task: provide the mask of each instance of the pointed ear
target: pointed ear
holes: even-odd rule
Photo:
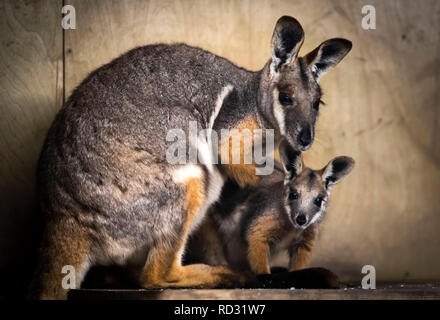
[[[335,38],[336,39],[331,39],[324,42],[319,46],[304,57],[305,62],[308,64],[312,71],[315,76],[316,81],[319,81],[320,77],[324,74],[331,68],[337,65],[347,54],[351,50],[352,46],[351,42],[345,39]]]
[[[354,166],[354,161],[351,157],[341,156],[335,158],[328,163],[326,167],[322,169],[322,178],[326,185],[326,188],[328,188],[339,182],[342,178],[349,174]]]
[[[286,176],[289,180],[298,175],[302,170],[302,163],[301,152],[296,150],[291,147],[287,140],[284,139],[280,142],[279,149],[280,156]]]
[[[271,74],[279,72],[282,65],[290,63],[295,60],[297,56],[304,39],[304,32],[299,22],[294,18],[287,16],[283,16],[277,21],[272,38],[272,51]]]

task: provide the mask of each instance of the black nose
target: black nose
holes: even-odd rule
[[[305,224],[307,221],[307,219],[305,215],[303,214],[299,215],[296,219],[296,223],[301,226]]]
[[[311,130],[308,128],[301,130],[298,137],[298,143],[303,147],[308,147],[311,143]]]

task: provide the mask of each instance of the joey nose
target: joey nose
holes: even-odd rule
[[[297,216],[296,221],[296,223],[300,226],[304,225],[305,223],[306,225],[307,220],[306,216],[304,214],[300,214],[302,215]]]
[[[298,141],[299,145],[305,149],[309,147],[312,141],[311,132],[312,131],[308,128],[304,128],[306,129],[301,130],[298,136]]]

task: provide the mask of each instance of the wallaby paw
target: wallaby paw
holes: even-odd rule
[[[310,272],[316,272],[316,275],[311,275],[313,276],[317,286],[321,288],[336,289],[340,288],[340,282],[339,278],[336,274],[329,270],[324,268],[310,268],[305,270],[310,270]]]
[[[301,270],[288,272],[283,272],[272,274],[261,275],[257,276],[257,281],[261,288],[290,288],[323,289],[335,289],[340,287],[339,278],[332,271],[322,268],[309,268]]]
[[[237,273],[229,270],[225,268],[222,269],[224,270],[218,270],[217,274],[220,278],[221,279],[219,285],[216,286],[216,288],[240,288],[244,286],[250,281],[249,277],[241,273]]]

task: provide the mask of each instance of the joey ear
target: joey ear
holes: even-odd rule
[[[324,42],[315,49],[309,53],[304,57],[305,62],[309,65],[315,77],[316,81],[319,81],[320,77],[324,74],[331,68],[337,65],[348,53],[352,47],[352,43],[347,40],[339,38],[334,38]]]
[[[283,16],[277,21],[272,38],[272,50],[271,73],[277,73],[283,64],[288,64],[295,60],[304,40],[304,32],[299,22],[294,18],[287,16]]]
[[[279,145],[279,151],[284,170],[286,175],[289,180],[298,175],[302,170],[302,161],[301,152],[294,149],[291,146],[287,141],[288,140],[283,139]]]
[[[327,188],[337,183],[344,177],[349,174],[354,166],[355,161],[350,157],[345,156],[341,156],[335,158],[328,163],[326,167],[322,169],[322,178],[325,182]]]

